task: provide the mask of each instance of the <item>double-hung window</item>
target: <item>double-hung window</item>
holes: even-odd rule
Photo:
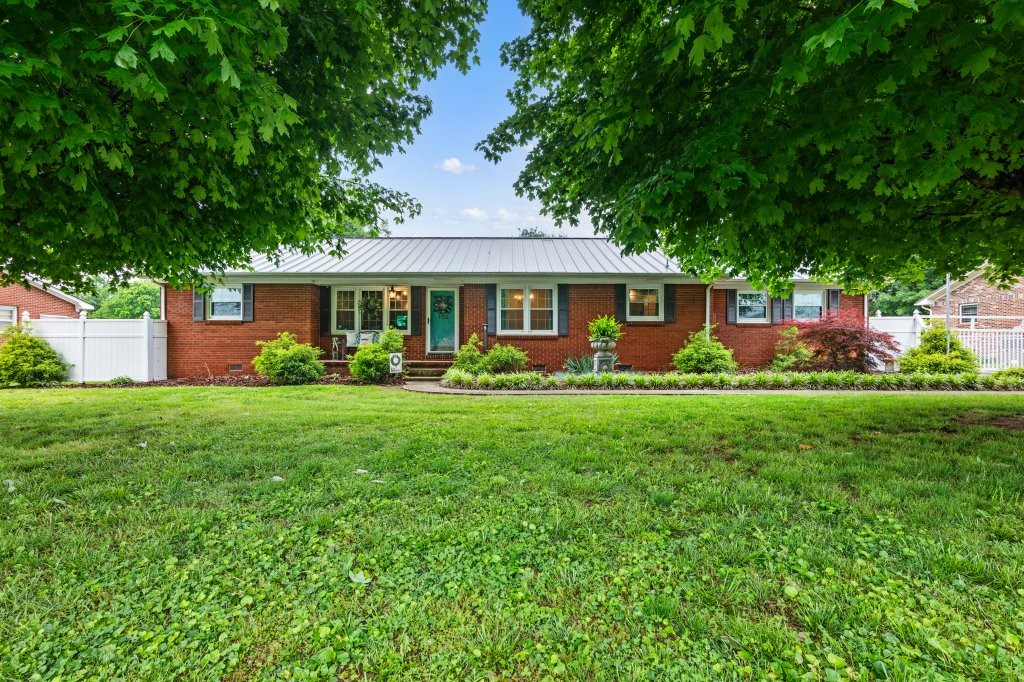
[[[334,319],[333,328],[335,333],[343,333],[365,331],[382,331],[388,327],[392,327],[405,334],[410,330],[410,287],[380,286],[378,287],[359,287],[349,288],[337,287],[333,288]]]
[[[979,309],[978,304],[960,304],[960,324],[968,325],[976,322],[978,317]]]
[[[208,320],[242,320],[242,286],[223,286],[214,288],[208,299],[209,301]]]
[[[642,286],[628,288],[627,313],[627,321],[660,321],[664,318],[661,303],[662,297],[662,288],[658,286]]]
[[[824,292],[820,291],[806,292],[798,292],[793,293],[793,312],[794,318],[799,320],[810,319],[816,319],[822,317],[824,309]]]
[[[737,292],[737,321],[740,323],[765,323],[769,321],[768,316],[768,296],[766,292]]]
[[[511,333],[522,334],[535,333],[542,334],[555,332],[556,289],[550,286],[518,286],[516,287],[501,287],[499,293],[499,333]]]
[[[10,306],[0,306],[0,331],[1,331],[17,323],[17,308]]]

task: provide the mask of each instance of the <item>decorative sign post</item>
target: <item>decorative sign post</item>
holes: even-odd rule
[[[391,374],[401,374],[403,370],[403,353],[389,353],[389,366]]]

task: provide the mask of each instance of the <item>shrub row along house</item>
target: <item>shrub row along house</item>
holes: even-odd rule
[[[624,256],[610,241],[594,238],[382,238],[348,240],[346,256],[283,254],[277,262],[257,256],[248,271],[228,272],[211,292],[165,289],[164,303],[168,329],[168,372],[171,378],[251,372],[256,341],[274,338],[281,330],[322,348],[328,360],[376,339],[382,330],[392,326],[404,336],[407,360],[446,360],[474,332],[490,346],[497,342],[523,347],[538,370],[559,371],[566,358],[590,352],[586,322],[600,315],[613,315],[625,323],[626,336],[618,346],[619,363],[637,370],[665,370],[688,335],[708,322],[742,366],[761,366],[770,362],[784,320],[815,318],[831,312],[865,316],[865,298],[805,279],[794,279],[795,293],[787,299],[773,298],[738,278],[707,284],[683,272],[670,259],[659,253]]]

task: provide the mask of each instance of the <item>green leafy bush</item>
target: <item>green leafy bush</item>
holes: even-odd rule
[[[799,329],[795,326],[790,326],[780,332],[780,338],[775,348],[775,355],[770,365],[770,369],[775,372],[798,371],[806,370],[812,365],[814,354],[812,350],[799,339]]]
[[[950,330],[949,345],[949,354],[946,353],[947,338],[945,324],[935,320],[921,335],[920,344],[915,348],[908,350],[900,360],[900,371],[904,373],[957,374],[976,374],[980,368],[977,358],[972,351],[964,347],[954,330]]]
[[[673,356],[673,365],[682,372],[701,373],[731,373],[736,371],[737,365],[733,358],[733,351],[726,348],[711,332],[713,325],[707,325],[701,330],[690,334],[686,345]]]
[[[355,378],[365,383],[382,383],[393,378],[390,369],[390,353],[404,353],[404,339],[396,329],[390,328],[381,333],[378,342],[360,346],[352,356],[349,368],[350,374]]]
[[[26,325],[16,325],[9,328],[1,334],[3,341],[0,345],[0,385],[41,386],[59,383],[67,380],[69,366],[60,355],[45,340],[31,335]]]
[[[108,381],[108,384],[114,386],[130,386],[136,383],[134,379],[129,376],[125,375],[121,375],[113,378]]]
[[[605,315],[593,319],[588,322],[588,332],[590,340],[601,339],[610,339],[616,341],[620,339],[624,334],[622,330],[622,325],[618,322],[614,316],[609,316]]]
[[[496,343],[483,358],[483,370],[491,374],[499,374],[520,372],[526,369],[529,359],[525,351],[515,346]]]
[[[453,356],[453,360],[452,367],[473,374],[478,374],[484,371],[483,361],[484,357],[481,342],[475,331]]]
[[[991,376],[996,380],[1003,379],[1015,379],[1024,380],[1024,367],[1011,367],[994,372]]]
[[[257,341],[256,345],[261,348],[260,354],[253,359],[253,366],[258,374],[277,384],[304,384],[312,382],[322,377],[325,371],[323,363],[318,360],[323,351],[308,344],[298,343],[295,334],[285,331],[272,341]]]

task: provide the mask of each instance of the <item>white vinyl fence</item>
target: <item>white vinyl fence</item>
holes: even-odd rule
[[[1024,366],[1024,317],[990,316],[977,316],[962,320],[956,316],[952,318],[954,332],[963,344],[977,355],[983,371],[994,371],[1011,367]],[[919,345],[921,332],[928,326],[928,319],[916,314],[912,316],[894,317],[877,315],[869,318],[869,323],[872,328],[892,334],[904,352]]]
[[[80,318],[51,318],[32,320],[25,319],[31,334],[47,341],[71,366],[69,373],[71,380],[76,382],[95,381],[106,381],[118,376],[128,376],[137,382],[167,379],[167,324],[165,320],[153,320],[147,312],[142,319],[122,319],[118,320],[88,319],[86,313],[82,311]]]

